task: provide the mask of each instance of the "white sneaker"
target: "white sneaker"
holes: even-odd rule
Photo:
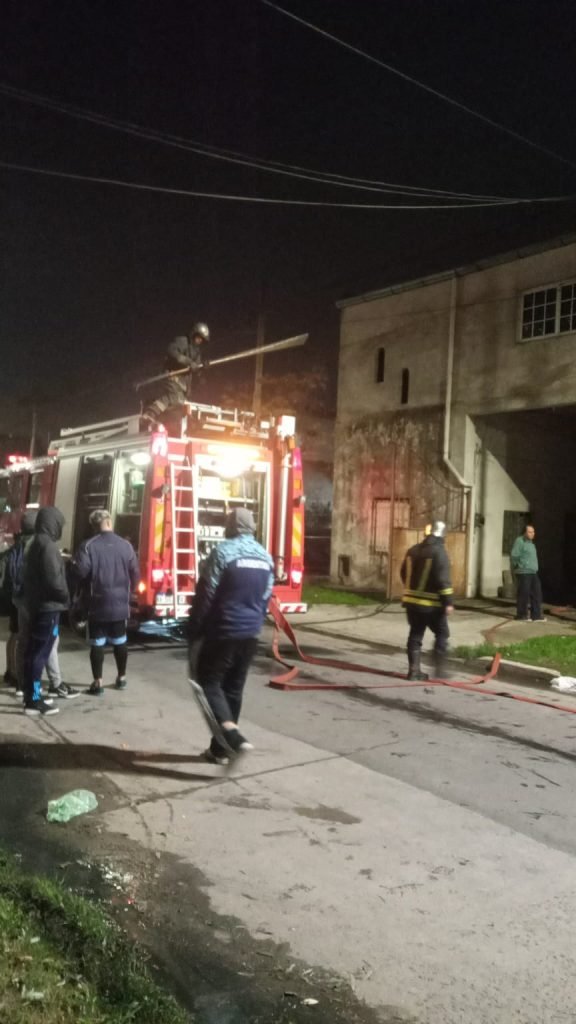
[[[58,708],[53,706],[51,702],[41,699],[25,705],[24,708],[24,714],[30,716],[47,716],[55,714],[59,712]]]
[[[218,756],[212,753],[212,751],[208,748],[203,754],[204,760],[208,763],[220,765],[225,766],[229,764],[229,758],[226,756]]]

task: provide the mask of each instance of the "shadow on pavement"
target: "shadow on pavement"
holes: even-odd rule
[[[202,755],[179,754],[150,751],[125,750],[108,746],[91,744],[43,743],[18,742],[14,743],[5,742],[0,745],[0,768],[23,768],[41,770],[68,770],[79,769],[121,773],[140,774],[175,780],[206,782],[214,781],[214,775],[185,772],[153,766],[163,764],[205,763]]]

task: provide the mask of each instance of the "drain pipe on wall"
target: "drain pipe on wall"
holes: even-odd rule
[[[461,474],[451,460],[450,454],[452,401],[453,384],[454,349],[455,343],[457,302],[457,288],[458,280],[455,273],[451,279],[450,302],[450,310],[447,353],[443,437],[443,448],[442,455],[444,464],[454,478],[465,491],[467,499],[466,531],[467,533],[465,583],[466,596],[468,596],[469,585],[472,578],[472,562],[474,527],[474,484],[467,481]]]

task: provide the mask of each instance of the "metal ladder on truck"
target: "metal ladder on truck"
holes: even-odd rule
[[[189,605],[186,600],[181,601],[182,592],[181,579],[186,576],[191,582],[196,580],[195,515],[193,477],[193,466],[178,464],[170,462],[170,481],[172,505],[172,563],[173,585],[175,617],[183,617],[188,613]],[[188,594],[189,590],[184,591]]]

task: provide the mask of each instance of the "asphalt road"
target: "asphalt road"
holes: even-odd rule
[[[111,862],[141,878],[141,916],[134,926],[157,954],[163,926],[172,950],[205,943],[204,977],[216,959],[227,972],[217,1005],[205,994],[195,1003],[181,957],[172,952],[167,961],[202,1024],[307,1019],[443,1024],[566,1024],[576,1021],[576,957],[574,953],[576,716],[497,697],[435,687],[327,692],[282,693],[265,686],[273,667],[262,646],[246,694],[243,729],[257,747],[232,778],[199,760],[207,734],[188,693],[182,650],[150,650],[131,653],[128,691],[64,703],[61,715],[39,724],[18,715],[10,696],[0,697],[2,731],[0,808],[3,834],[12,844],[33,833],[26,855],[33,864],[40,835],[43,854],[57,841],[57,858],[68,856],[71,848],[92,863]],[[94,789],[102,800],[98,813],[58,830],[39,822],[45,799],[81,784]],[[347,638],[337,641],[307,634],[306,649],[384,666],[383,656]],[[67,680],[86,681],[87,656],[75,643],[61,656]],[[256,987],[271,1000],[268,1011],[246,1010],[246,998],[233,999],[235,986],[245,992]],[[313,674],[328,681],[379,681],[318,668]],[[386,657],[385,665],[403,670],[403,658]],[[314,1007],[302,1004],[305,997],[320,999]],[[284,998],[287,1017],[277,1009]]]

